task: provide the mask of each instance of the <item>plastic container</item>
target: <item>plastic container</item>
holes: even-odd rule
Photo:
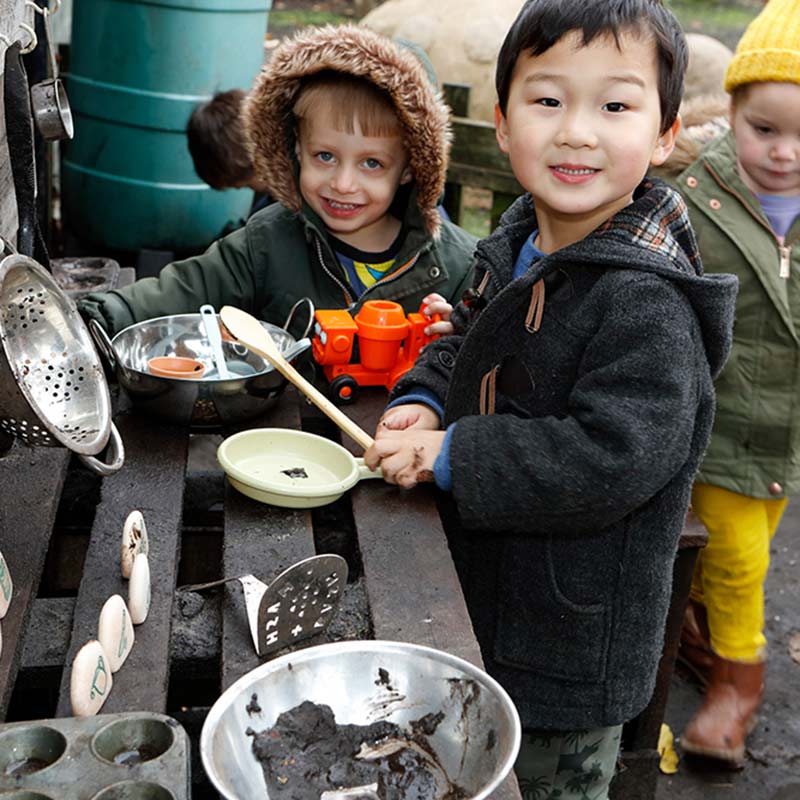
[[[361,360],[364,367],[371,370],[389,370],[395,365],[401,344],[407,335],[410,327],[402,307],[397,302],[377,300],[365,302],[355,318],[359,336]]]
[[[186,142],[185,127],[193,108],[219,91],[237,87],[249,89],[262,63],[270,0],[75,0],[67,90],[74,117],[75,137],[65,148],[62,178],[62,201],[69,226],[82,238],[119,250],[175,250],[203,248],[226,227],[246,216],[252,200],[252,190],[214,191],[196,175]]]
[[[189,739],[179,723],[170,717],[156,713],[132,712],[83,718],[65,718],[29,721],[0,725],[0,797],[16,800],[190,800]]]

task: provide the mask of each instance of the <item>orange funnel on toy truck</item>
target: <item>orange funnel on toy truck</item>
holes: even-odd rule
[[[312,355],[323,368],[330,383],[332,398],[341,402],[351,402],[356,395],[359,386],[383,386],[390,390],[401,376],[410,369],[423,346],[438,337],[425,335],[424,328],[433,321],[420,312],[406,315],[398,303],[385,300],[366,301],[354,318],[344,310],[318,310],[315,315],[315,335],[312,341]],[[358,339],[360,363],[351,363],[356,335]]]

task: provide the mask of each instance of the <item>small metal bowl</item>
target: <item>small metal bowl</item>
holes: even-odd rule
[[[521,742],[521,727],[518,713],[506,691],[486,673],[465,660],[439,650],[403,642],[369,640],[332,643],[303,649],[265,663],[238,679],[213,705],[202,728],[200,750],[203,765],[216,790],[227,800],[246,800],[269,797],[261,766],[252,752],[252,739],[244,733],[249,727],[258,732],[273,726],[279,715],[306,700],[330,706],[338,724],[366,724],[385,719],[405,727],[429,713],[444,712],[444,718],[427,740],[449,780],[463,788],[471,800],[486,798],[500,785],[512,768]],[[256,694],[260,711],[253,711],[252,694]]]
[[[286,379],[262,358],[238,343],[222,341],[227,366],[236,377],[224,380],[217,376],[210,344],[205,333],[201,313],[162,316],[138,323],[122,330],[111,339],[95,321],[89,326],[99,347],[115,371],[119,384],[128,394],[134,407],[168,421],[201,429],[212,429],[250,419],[264,413],[286,386]],[[201,378],[171,378],[151,374],[147,366],[150,359],[167,356],[195,359],[207,366]],[[307,338],[296,340],[288,331],[266,322],[261,322],[291,364],[311,345]]]

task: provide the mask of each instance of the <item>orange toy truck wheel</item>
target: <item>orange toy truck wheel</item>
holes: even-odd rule
[[[349,404],[356,398],[359,388],[357,381],[350,375],[343,374],[336,377],[330,382],[329,391],[329,395],[333,401],[339,404]]]

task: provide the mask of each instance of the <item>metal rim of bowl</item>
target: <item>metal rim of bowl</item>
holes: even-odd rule
[[[226,383],[239,380],[248,380],[266,375],[277,370],[263,358],[265,369],[245,375],[233,375],[229,378],[194,378],[188,377],[179,379],[182,383],[213,385],[219,383]],[[198,312],[188,312],[183,314],[164,315],[141,321],[128,326],[115,334],[111,341],[116,353],[116,344],[122,335],[136,329],[166,320],[175,319],[179,317],[202,317]],[[168,381],[174,380],[173,378],[154,374],[145,369],[141,369],[126,362],[120,361],[120,366],[131,373]],[[282,331],[291,338],[293,346],[298,341],[293,336],[283,329],[269,323],[265,324]],[[259,320],[263,326],[264,321]]]
[[[224,691],[211,707],[202,727],[200,741],[200,753],[202,765],[215,788],[223,797],[230,797],[212,769],[213,763],[211,758],[214,734],[222,718],[236,698],[248,691],[249,687],[265,675],[306,662],[312,662],[324,651],[330,655],[368,650],[387,654],[412,652],[431,658],[461,671],[470,678],[485,684],[503,700],[505,706],[511,711],[512,743],[508,755],[498,770],[498,777],[489,783],[476,798],[487,798],[502,782],[512,770],[521,744],[521,723],[518,712],[510,696],[500,683],[485,671],[466,660],[443,650],[406,642],[374,639],[328,643],[302,649],[274,659],[255,668],[240,678]]]

